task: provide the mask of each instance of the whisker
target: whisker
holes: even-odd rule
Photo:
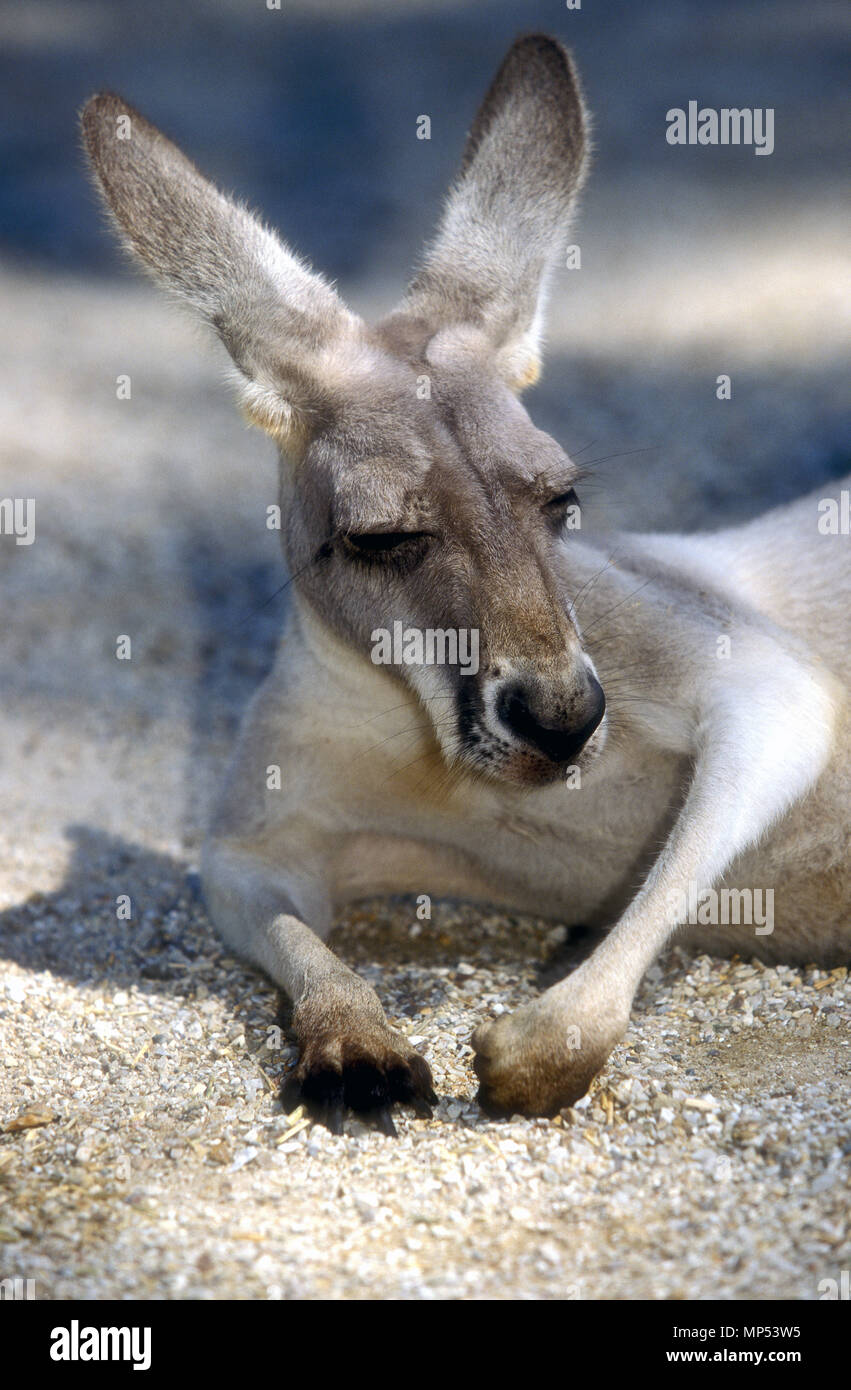
[[[583,635],[587,635],[598,623],[615,611],[631,598],[650,584],[652,580],[648,578],[616,604],[599,616],[584,630]]]
[[[652,451],[659,447],[657,444],[652,446],[647,446],[637,449],[616,453],[593,460],[587,460],[585,466],[590,467],[595,467],[612,460]]]
[[[430,732],[454,724],[454,714],[445,719],[434,721],[430,726],[422,724],[399,730],[358,753],[350,761],[350,765],[361,758],[376,751],[391,741],[402,736],[419,734],[427,738]]]
[[[602,567],[583,584],[577,592],[572,602],[572,606],[575,612],[578,600],[586,590],[589,592],[593,586],[607,569],[616,563],[616,554],[614,551],[609,557]]]
[[[412,701],[408,700],[388,708],[356,724],[347,726],[351,728],[360,728],[397,710],[408,707]],[[440,699],[455,699],[454,692],[425,696],[416,695],[412,691],[412,699],[418,699],[423,703],[428,703]]]
[[[315,555],[303,566],[293,574],[261,604],[258,608],[251,611],[241,620],[230,629],[226,630],[224,635],[229,636],[239,631],[250,621],[266,608],[316,561]]]

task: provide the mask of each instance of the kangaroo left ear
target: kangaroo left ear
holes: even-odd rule
[[[246,208],[221,193],[170,140],[118,96],[104,92],[91,98],[82,111],[83,137],[98,187],[123,241],[157,281],[193,307],[215,329],[234,361],[242,406],[248,417],[286,444],[297,438],[305,421],[316,409],[329,376],[363,347],[363,324],[343,304],[331,287],[298,258]]]
[[[504,379],[517,391],[535,382],[540,371],[540,344],[548,279],[566,248],[570,219],[587,167],[588,123],[574,66],[565,47],[546,35],[529,35],[515,41],[488,91],[470,132],[458,178],[450,192],[438,230],[397,314],[422,319],[434,330],[455,325],[480,329]]]

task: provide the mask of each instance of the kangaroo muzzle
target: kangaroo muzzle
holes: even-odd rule
[[[506,684],[495,700],[495,711],[500,722],[520,744],[528,745],[557,764],[570,763],[585,745],[604,717],[606,704],[604,692],[596,678],[589,673],[587,679],[587,689],[580,701],[572,700],[568,711],[549,710],[540,690],[516,680]]]

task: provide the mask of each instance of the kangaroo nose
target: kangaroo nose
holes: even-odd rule
[[[529,693],[519,684],[506,685],[497,699],[496,712],[501,722],[519,739],[533,746],[555,762],[569,762],[581,749],[601,722],[606,706],[604,693],[598,681],[589,674],[589,687],[584,713],[580,715],[580,723],[574,717],[569,721],[547,721],[538,717],[531,707]]]

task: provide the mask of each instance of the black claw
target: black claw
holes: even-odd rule
[[[289,1073],[282,1082],[279,1095],[284,1112],[288,1114],[295,1110],[302,1102],[302,1088],[294,1073]]]
[[[437,1098],[434,1092],[431,1071],[427,1062],[421,1055],[414,1054],[409,1064],[409,1072],[411,1093],[425,1098],[431,1104],[437,1104]]]
[[[428,1064],[418,1053],[386,1070],[361,1050],[352,1046],[344,1049],[341,1070],[335,1064],[315,1065],[303,1073],[300,1066],[290,1073],[282,1081],[280,1097],[286,1111],[290,1112],[302,1104],[314,1123],[321,1124],[336,1136],[344,1133],[344,1119],[347,1111],[351,1111],[389,1137],[398,1137],[391,1110],[394,1103],[409,1104],[420,1118],[432,1119],[432,1106],[438,1103]]]
[[[332,1135],[342,1135],[344,1131],[344,1107],[342,1103],[336,1103],[316,1108],[315,1120],[326,1127]]]
[[[390,1110],[387,1106],[375,1111],[375,1126],[386,1136],[395,1138],[398,1137],[397,1130]]]

